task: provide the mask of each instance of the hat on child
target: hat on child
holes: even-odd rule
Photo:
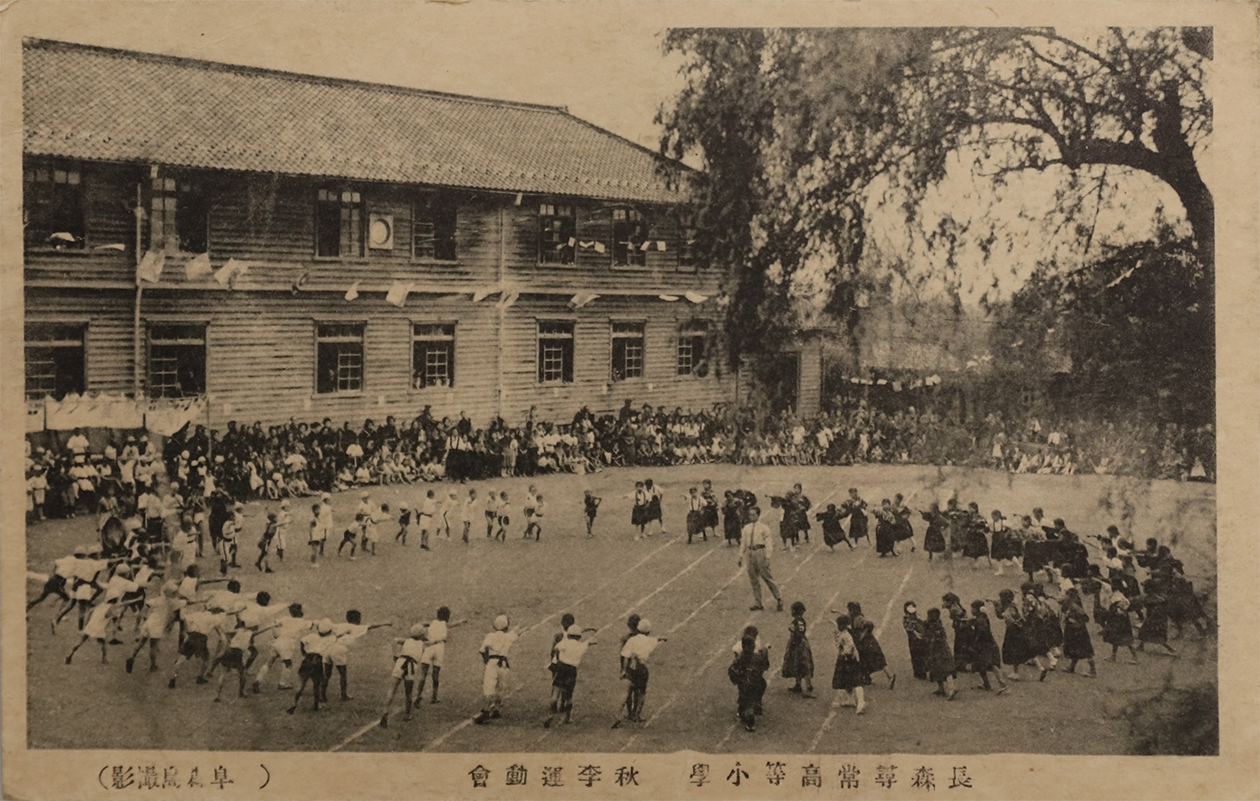
[[[367,499],[370,497],[370,493],[368,491],[364,491],[360,493],[360,497],[363,499]]]
[[[501,614],[496,617],[494,621],[494,629],[501,631],[507,631],[509,624],[509,620],[507,616]]]
[[[422,623],[416,623],[411,628],[409,633],[411,638],[418,639],[424,636],[427,627]]]
[[[574,623],[566,631],[566,635],[570,637],[580,638],[582,634],[582,629]]]
[[[318,634],[325,635],[331,633],[332,629],[331,621],[325,618],[317,622],[316,627]]]
[[[87,556],[90,552],[90,547],[86,545],[79,545],[74,548],[74,555],[79,556]]]
[[[640,619],[640,620],[636,628],[640,634],[650,634],[652,628],[650,620],[644,619]]]

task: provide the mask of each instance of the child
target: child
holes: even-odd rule
[[[655,486],[652,479],[644,479],[644,488],[648,496],[647,513],[646,523],[655,521],[662,537],[667,534],[663,522],[662,500],[663,493],[660,487]],[[649,532],[648,536],[652,536]]]
[[[135,650],[125,663],[126,672],[131,673],[133,669],[135,660],[145,645],[149,644],[150,672],[157,672],[157,655],[160,641],[170,630],[177,619],[179,612],[188,602],[178,596],[178,588],[174,581],[169,581],[162,585],[160,597],[148,602],[148,612],[141,627],[140,634]]]
[[[650,497],[647,492],[643,481],[636,481],[634,490],[631,495],[633,502],[631,522],[632,526],[637,526],[638,530],[635,535],[635,541],[640,540],[646,533],[646,527],[648,522],[649,506]]]
[[[168,688],[175,689],[179,671],[185,661],[196,657],[201,666],[196,682],[201,685],[207,682],[206,675],[210,664],[209,636],[229,616],[224,613],[214,613],[207,611],[200,611],[189,614],[181,614],[185,630],[184,638],[180,648],[168,682]]]
[[[471,526],[476,514],[477,494],[475,488],[469,488],[468,496],[462,505],[461,511],[462,533],[462,539],[465,545],[469,545],[469,539]]]
[[[728,679],[738,688],[737,714],[748,732],[755,731],[756,715],[762,711],[761,703],[766,687],[764,673],[769,667],[769,657],[768,650],[759,646],[756,626],[747,626],[736,648],[736,654],[733,662],[728,668]]]
[[[440,531],[445,539],[450,540],[451,519],[458,504],[457,493],[453,489],[447,497],[443,498],[438,509],[435,520],[436,531]]]
[[[917,616],[917,604],[913,601],[907,601],[903,607],[903,627],[907,633],[909,653],[914,677],[919,680],[928,680],[928,657],[924,621]]]
[[[971,604],[972,619],[968,623],[971,630],[971,669],[979,674],[982,680],[982,690],[991,690],[988,673],[992,672],[999,685],[998,696],[1009,690],[1001,671],[1001,652],[992,633],[990,620],[984,609],[984,600],[974,600]]]
[[[358,639],[373,629],[392,626],[392,623],[362,624],[362,617],[360,611],[351,609],[346,612],[345,623],[333,624],[332,631],[337,640],[328,650],[328,663],[325,668],[325,688],[330,681],[332,669],[335,667],[339,676],[340,688],[340,700],[345,701],[353,700],[348,694],[348,660],[349,650]]]
[[[838,705],[843,706],[856,706],[856,714],[863,714],[865,707],[864,686],[869,680],[860,661],[858,650],[851,633],[852,619],[847,615],[840,615],[836,620],[836,643],[838,654],[833,674],[832,685],[834,690],[844,691],[846,699]]]
[[[824,512],[820,512],[815,515],[815,519],[821,522],[824,542],[833,553],[835,549],[835,545],[842,541],[846,543],[851,550],[853,550],[853,544],[848,538],[843,523],[844,516],[838,511],[835,504],[829,504]]]
[[[742,517],[742,504],[733,491],[728,490],[724,492],[723,521],[725,540],[724,547],[738,547],[740,541],[743,522]]]
[[[692,544],[694,535],[701,535],[707,542],[707,535],[704,525],[704,501],[700,496],[697,487],[690,487],[688,495],[684,497],[688,503],[688,511],[686,516],[687,544]]]
[[[429,550],[429,539],[430,531],[434,525],[434,518],[436,510],[435,490],[429,489],[419,511],[418,525],[421,531],[421,550]]]
[[[287,543],[287,537],[288,529],[292,522],[292,518],[290,501],[286,498],[280,502],[279,511],[276,516],[276,524],[274,544],[275,551],[279,559],[283,561]]]
[[[408,530],[411,523],[412,514],[405,501],[399,505],[400,512],[398,520],[400,530],[396,533],[395,540],[405,546]]]
[[[312,518],[309,524],[308,544],[310,548],[310,560],[312,567],[318,567],[318,558],[322,550],[323,526],[321,519],[322,506],[318,502],[311,506]]]
[[[702,483],[701,496],[704,502],[703,515],[703,526],[706,532],[711,531],[716,538],[719,523],[718,508],[718,502],[712,487],[711,479],[704,479]]]
[[[1086,674],[1088,678],[1096,678],[1097,674],[1092,643],[1087,626],[1089,618],[1078,590],[1074,587],[1067,590],[1061,604],[1061,609],[1064,622],[1064,654],[1070,662],[1066,672],[1074,673],[1078,662],[1083,659],[1087,661],[1090,671]]]
[[[533,528],[533,537],[535,542],[539,542],[541,537],[541,520],[544,515],[544,502],[542,494],[536,494],[534,500],[534,508],[528,526]]]
[[[361,543],[361,549],[365,553],[369,553],[374,557],[377,552],[377,544],[379,540],[379,531],[378,522],[388,519],[391,510],[387,503],[383,503],[378,508],[374,508],[365,519]]]
[[[467,620],[450,621],[451,613],[447,606],[438,607],[435,620],[427,626],[426,646],[420,658],[420,675],[418,692],[416,698],[418,704],[423,695],[427,678],[432,668],[432,704],[438,703],[439,679],[444,660],[445,649],[449,629],[463,624]]]
[[[484,513],[486,524],[486,537],[491,539],[494,535],[494,531],[498,520],[498,498],[494,492],[490,491],[487,498],[484,509]]]
[[[337,555],[340,556],[344,548],[347,544],[351,547],[349,558],[352,562],[356,559],[355,554],[357,545],[357,541],[363,530],[364,525],[362,513],[356,513],[355,518],[353,523],[347,527],[343,533],[343,538],[337,550]]]
[[[589,629],[582,629],[575,624],[566,629],[565,638],[554,645],[555,658],[551,666],[553,676],[552,689],[551,715],[544,723],[544,728],[550,728],[556,714],[563,713],[565,724],[571,724],[572,696],[576,684],[578,669],[583,656],[590,646],[596,644],[594,640],[586,640],[582,638]]]
[[[623,663],[623,676],[628,682],[626,708],[628,721],[641,723],[645,721],[642,715],[649,678],[648,660],[659,643],[665,642],[667,638],[651,637],[652,623],[644,618],[636,622],[634,633],[624,641],[620,655]]]
[[[496,524],[495,539],[506,542],[506,532],[507,528],[510,524],[510,509],[508,495],[507,491],[502,491],[496,509]]]
[[[246,662],[245,652],[252,649],[253,638],[258,634],[279,627],[279,623],[270,624],[263,628],[251,629],[244,620],[238,617],[237,626],[225,650],[212,665],[211,672],[218,666],[224,666],[224,671],[220,676],[214,700],[216,703],[221,701],[221,693],[229,670],[236,670],[238,677],[238,698],[244,698]]]
[[[510,668],[509,653],[520,633],[520,628],[509,629],[510,621],[507,615],[501,614],[494,619],[494,629],[486,635],[479,651],[485,665],[483,677],[483,710],[474,720],[474,724],[485,725],[489,720],[501,718],[502,690],[506,686]]]
[[[404,685],[405,695],[405,709],[404,720],[411,720],[413,704],[414,677],[417,665],[423,653],[425,645],[425,625],[418,623],[411,627],[408,638],[396,640],[397,652],[394,661],[392,676],[394,680],[384,706],[379,725],[383,728],[388,728],[388,718],[390,709],[400,684]]]
[[[1130,657],[1128,664],[1137,665],[1136,651],[1133,645],[1134,637],[1130,615],[1130,605],[1128,600],[1121,592],[1115,592],[1111,598],[1111,602],[1106,613],[1103,629],[1103,641],[1112,646],[1112,651],[1108,661],[1115,662],[1119,646],[1129,649]]]
[[[280,620],[276,635],[271,645],[272,655],[257,671],[252,687],[254,694],[261,692],[261,683],[265,679],[270,668],[276,661],[281,661],[282,671],[278,681],[278,690],[292,689],[291,672],[293,663],[298,653],[298,646],[300,639],[310,632],[312,623],[304,618],[304,611],[301,603],[292,603],[287,608],[289,616]]]
[[[267,512],[267,523],[258,544],[259,556],[255,563],[258,570],[268,573],[274,572],[270,566],[268,556],[277,533],[277,514],[273,512]]]
[[[326,540],[334,533],[334,519],[330,493],[322,492],[318,519],[320,524],[318,535],[319,553],[320,557],[324,556]]]
[[[302,637],[299,643],[302,660],[298,673],[300,681],[294,697],[293,703],[287,710],[288,714],[294,714],[301,697],[308,683],[313,684],[313,711],[318,711],[320,702],[327,702],[325,664],[328,652],[336,643],[336,637],[332,632],[332,622],[324,618],[315,624],[315,630]]]
[[[531,484],[526,493],[523,505],[523,513],[526,523],[523,536],[525,539],[529,539],[534,527],[534,518],[536,510],[537,496],[537,491],[536,486]]]
[[[583,499],[586,524],[587,537],[593,537],[593,524],[597,513],[598,507],[603,499],[595,496],[589,488],[584,491],[584,499]]]
[[[937,608],[928,609],[924,635],[928,656],[928,667],[929,679],[937,683],[938,689],[934,694],[944,696],[949,700],[953,700],[957,692],[955,684],[956,668],[954,657],[949,645],[945,629],[941,621],[941,610]]]
[[[867,677],[866,685],[870,683],[870,677],[873,673],[882,671],[889,682],[890,691],[895,689],[896,675],[888,671],[886,658],[878,641],[874,634],[874,624],[864,618],[860,604],[855,602],[848,602],[847,609],[851,622],[853,639],[859,654],[859,660]]]
[[[789,625],[789,640],[786,648],[781,671],[782,677],[796,680],[791,692],[801,693],[804,698],[814,698],[812,680],[814,669],[812,651],[807,635],[807,626],[804,616],[807,608],[801,601],[792,603],[791,610],[792,619]]]
[[[848,517],[850,521],[848,538],[855,542],[859,539],[869,539],[868,530],[868,519],[866,513],[867,503],[860,497],[857,488],[850,488],[848,492],[849,498],[845,500],[839,511],[841,519]]]

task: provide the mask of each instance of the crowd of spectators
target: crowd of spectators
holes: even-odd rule
[[[335,424],[329,419],[272,426],[228,424],[222,432],[191,425],[167,440],[159,454],[145,436],[129,436],[94,453],[82,432],[75,431],[62,450],[27,446],[28,512],[34,518],[99,511],[102,498],[126,507],[154,488],[156,474],[175,483],[185,497],[203,496],[208,481],[235,500],[309,495],[362,485],[444,480],[460,481],[555,472],[587,473],[611,466],[652,466],[720,462],[754,465],[847,465],[869,463],[956,465],[1045,474],[1095,473],[1182,480],[1215,480],[1214,435],[1211,425],[1190,429],[1172,424],[1157,425],[1137,418],[1108,422],[1028,416],[1017,424],[996,413],[968,424],[929,408],[878,409],[859,399],[807,420],[723,404],[698,412],[635,405],[628,399],[616,414],[597,416],[585,407],[564,423],[536,420],[533,410],[521,425],[511,426],[498,417],[480,429],[462,412],[457,420],[434,418],[428,407],[413,420]]]

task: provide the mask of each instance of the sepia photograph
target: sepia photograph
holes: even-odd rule
[[[1115,23],[1065,11],[1049,22],[938,23],[923,15],[735,21],[647,4],[415,4],[39,2],[5,32],[5,749],[83,761],[80,797],[168,797],[224,791],[263,797],[286,755],[324,755],[303,771],[332,771],[346,755],[446,755],[446,797],[635,794],[789,797],[802,793],[1056,795],[968,762],[968,755],[1120,758],[1131,783],[1171,758],[1223,756],[1222,626],[1254,617],[1250,552],[1228,603],[1219,595],[1218,484],[1255,490],[1254,453],[1232,474],[1217,450],[1230,424],[1254,445],[1255,410],[1220,413],[1218,374],[1255,401],[1254,341],[1235,369],[1223,363],[1218,302],[1255,301],[1255,222],[1225,258],[1217,212],[1255,155],[1223,153],[1225,108],[1255,100],[1223,66],[1228,40],[1254,50],[1255,19],[1241,36],[1213,23]],[[1254,772],[1221,794],[1254,798]],[[317,797],[391,796],[370,786]]]

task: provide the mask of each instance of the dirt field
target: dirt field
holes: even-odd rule
[[[284,714],[292,695],[276,691],[274,677],[262,694],[213,704],[213,686],[197,686],[187,668],[176,690],[165,687],[175,637],[162,644],[161,673],[123,672],[130,645],[111,647],[109,665],[101,665],[95,643],[86,644],[67,667],[63,658],[78,637],[72,622],[49,633],[55,604],[50,600],[28,614],[28,741],[30,748],[161,748],[172,749],[511,752],[515,751],[849,753],[986,753],[1117,754],[1126,751],[1127,723],[1116,714],[1124,705],[1157,692],[1169,675],[1176,686],[1216,680],[1216,640],[1179,639],[1180,659],[1141,654],[1138,667],[1100,661],[1098,680],[1056,672],[1043,684],[1023,680],[1003,697],[973,690],[978,678],[960,674],[958,699],[948,704],[911,675],[900,607],[911,598],[925,611],[951,588],[967,603],[1019,584],[1021,576],[928,561],[922,551],[879,560],[869,544],[829,553],[815,524],[812,544],[792,553],[776,550],[771,564],[787,603],[804,601],[816,665],[817,699],[801,699],[778,674],[790,616],[752,611],[748,579],[736,566],[736,552],[716,542],[685,544],[683,493],[709,476],[718,492],[739,486],[755,491],[764,502],[801,480],[815,505],[838,501],[855,485],[872,505],[900,490],[915,509],[957,491],[961,500],[1013,515],[1040,506],[1082,534],[1099,533],[1114,522],[1140,542],[1149,535],[1170,542],[1199,587],[1215,572],[1215,489],[1212,485],[1140,482],[1093,476],[1010,476],[994,472],[912,467],[799,468],[708,465],[657,470],[616,470],[588,476],[549,476],[534,480],[548,504],[542,543],[522,540],[519,504],[529,481],[516,478],[477,486],[508,491],[516,510],[507,543],[492,543],[475,523],[471,545],[439,540],[431,553],[420,550],[416,531],[408,548],[393,544],[394,523],[384,525],[379,556],[340,561],[330,554],[317,570],[308,565],[304,540],[309,507],[295,500],[290,550],[271,576],[251,567],[263,514],[275,504],[249,503],[238,576],[247,595],[267,589],[278,602],[301,601],[310,619],[343,620],[347,608],[361,609],[365,622],[393,622],[361,639],[351,657],[349,702],[337,701],[335,675],[330,708],[313,713],[307,695],[296,715]],[[388,731],[375,727],[389,683],[391,641],[415,622],[431,620],[439,604],[470,622],[451,631],[438,705],[424,703],[411,723],[394,714]],[[860,601],[898,678],[895,692],[877,675],[862,718],[834,704],[829,682],[835,655],[831,609]],[[600,631],[579,672],[573,725],[543,729],[550,687],[546,653],[564,611]],[[612,729],[625,688],[618,679],[617,646],[627,615],[636,611],[653,621],[655,635],[669,637],[655,653],[643,725]],[[735,724],[735,690],[725,678],[731,647],[746,624],[755,623],[772,650],[764,717],[752,735]],[[484,727],[469,724],[481,706],[479,643],[500,611],[525,628],[512,654],[511,690],[502,719]],[[28,530],[29,569],[46,574],[53,560],[94,537],[92,518],[39,523]],[[633,480],[646,474],[665,486],[667,534],[634,542],[628,520]],[[604,498],[593,539],[585,538],[580,495],[588,487]],[[417,503],[430,484],[374,489],[375,501]],[[346,492],[333,499],[338,522],[344,525],[358,498]],[[1100,658],[1110,652],[1090,625]],[[202,575],[217,575],[217,564],[205,558]]]

